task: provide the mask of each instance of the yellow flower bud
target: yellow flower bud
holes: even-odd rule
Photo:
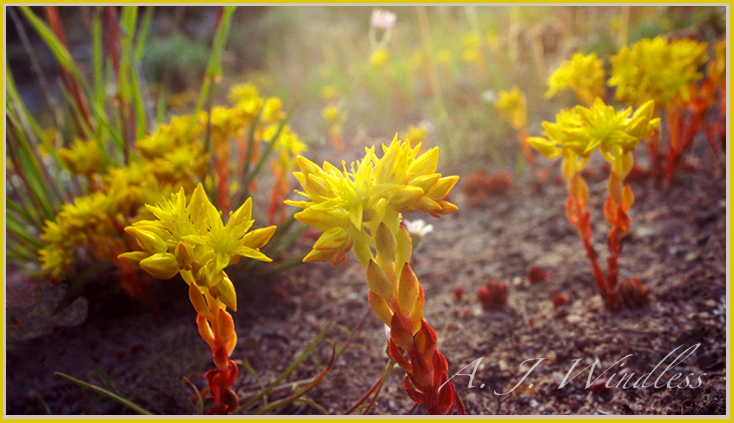
[[[439,179],[441,174],[432,174],[419,176],[413,179],[409,183],[409,185],[414,186],[421,188],[424,192],[428,192],[436,183]]]
[[[174,251],[174,255],[175,255],[180,269],[187,269],[191,266],[194,261],[194,256],[192,247],[186,243],[180,241]]]
[[[427,175],[435,173],[438,165],[439,152],[437,147],[435,147],[420,156],[408,167],[407,171],[411,176],[422,175]]]
[[[147,252],[152,253],[159,253],[167,251],[167,245],[159,236],[148,230],[145,230],[135,226],[129,226],[125,228],[126,232],[135,237],[140,247]]]
[[[140,261],[150,256],[150,254],[145,252],[136,251],[132,252],[129,252],[118,255],[118,259],[135,268],[140,269]]]
[[[388,203],[395,211],[403,213],[406,212],[414,211],[415,204],[424,193],[422,189],[418,187],[410,186],[400,186],[394,189],[390,194],[388,198]]]
[[[165,252],[157,253],[145,259],[140,261],[140,267],[150,275],[158,279],[165,280],[170,279],[176,275],[179,271],[178,263],[176,258],[173,254]]]

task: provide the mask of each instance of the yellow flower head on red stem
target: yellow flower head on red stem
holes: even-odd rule
[[[400,213],[423,211],[437,217],[451,213],[458,207],[443,199],[458,180],[458,176],[443,177],[435,172],[438,164],[438,147],[419,155],[421,144],[411,148],[410,143],[398,141],[397,135],[389,147],[383,146],[383,157],[378,159],[374,147],[367,150],[363,159],[351,164],[349,170],[343,162],[341,170],[327,162],[321,167],[302,157],[297,158],[301,171],[293,173],[305,191],[299,193],[309,201],[289,201],[285,203],[305,209],[295,215],[296,219],[320,230],[324,233],[314,246],[313,250],[304,261],[332,261],[333,265],[346,262],[348,253],[354,245],[358,259],[366,267],[369,260],[364,248],[375,247],[371,234],[375,234],[380,223],[385,223],[392,234],[396,234],[400,223]]]

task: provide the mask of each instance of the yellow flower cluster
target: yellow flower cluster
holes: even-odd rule
[[[111,262],[117,254],[126,248],[119,235],[119,231],[128,221],[128,216],[135,207],[133,197],[124,180],[120,180],[105,193],[96,192],[84,197],[77,198],[73,204],[69,203],[63,205],[57,214],[56,222],[46,221],[40,238],[48,245],[38,252],[43,268],[51,272],[57,278],[63,270],[71,268],[79,258],[90,258],[100,261]]]
[[[92,175],[101,171],[103,159],[100,150],[99,144],[96,140],[82,141],[77,139],[73,141],[69,149],[65,148],[60,149],[58,153],[59,157],[63,166],[71,172],[77,174],[89,177]]]
[[[551,75],[547,81],[549,88],[545,95],[548,100],[559,92],[568,89],[573,90],[581,101],[587,104],[592,104],[595,97],[603,97],[604,93],[605,74],[602,60],[598,59],[595,53],[587,55],[576,53],[571,60],[564,61],[556,71]]]
[[[523,132],[527,125],[527,109],[525,96],[518,87],[513,87],[512,91],[500,91],[495,106],[500,115],[507,120],[514,129]]]
[[[411,146],[414,146],[418,144],[423,142],[427,134],[427,128],[423,124],[416,126],[410,125],[406,132],[402,133],[400,137],[410,143]]]
[[[236,311],[236,298],[234,288],[223,269],[235,263],[243,256],[262,261],[271,261],[258,250],[269,241],[277,227],[273,226],[248,232],[253,223],[251,219],[252,203],[250,198],[230,215],[228,223],[224,226],[220,213],[207,197],[200,183],[194,191],[188,205],[183,187],[169,199],[154,206],[145,206],[158,220],[141,220],[125,228],[126,232],[135,237],[143,251],[123,253],[118,257],[126,263],[142,270],[159,279],[169,279],[179,273],[188,284],[194,284],[201,290],[224,303],[228,307]]]
[[[345,166],[340,170],[327,162],[321,167],[302,157],[297,158],[301,171],[294,173],[305,192],[298,192],[309,201],[287,201],[287,204],[305,209],[295,215],[296,219],[324,232],[304,261],[331,261],[333,265],[348,261],[347,253],[353,248],[357,258],[365,268],[373,258],[369,247],[375,247],[374,236],[380,223],[385,223],[392,234],[397,234],[400,223],[400,213],[423,211],[435,216],[445,215],[457,210],[456,206],[443,199],[458,180],[458,176],[443,177],[435,172],[438,161],[438,149],[434,148],[419,156],[420,144],[411,149],[408,143],[398,142],[397,135],[389,147],[383,146],[384,157],[378,159],[373,148],[366,150],[365,158],[351,165],[351,173]]]
[[[134,142],[140,157],[133,157],[126,167],[110,167],[91,193],[62,206],[54,221],[46,221],[41,238],[46,244],[39,252],[42,268],[57,278],[76,264],[90,258],[114,263],[117,255],[126,250],[122,229],[138,220],[152,217],[143,204],[153,204],[182,188],[187,193],[191,193],[198,182],[207,176],[210,156],[204,150],[204,138],[209,120],[207,114],[203,112],[197,117],[183,116],[173,117],[168,124],[160,124],[155,132]],[[267,141],[274,137],[284,117],[281,101],[277,98],[261,99],[256,87],[250,84],[233,86],[229,97],[235,104],[232,108],[217,107],[212,110],[210,134],[215,155],[223,158],[221,168],[229,168],[233,139],[244,145],[251,125],[260,114],[259,124],[254,132],[257,143]],[[63,164],[72,172],[89,177],[102,173],[101,158],[97,141],[75,141],[69,149],[61,149],[59,153]],[[296,166],[295,157],[307,147],[285,126],[281,132],[274,147],[278,154],[277,163],[280,175],[292,172]]]
[[[542,154],[547,157],[554,157],[565,151],[569,151],[581,157],[588,157],[598,148],[605,157],[616,157],[634,150],[638,142],[646,136],[659,125],[659,118],[653,119],[654,101],[650,100],[637,109],[631,117],[632,107],[618,113],[612,106],[607,105],[598,97],[590,109],[582,106],[577,106],[573,109],[565,109],[558,113],[556,123],[542,122],[548,139],[533,136],[527,140]]]
[[[654,100],[659,107],[668,107],[677,102],[687,103],[691,96],[691,85],[703,76],[697,71],[706,61],[706,44],[689,39],[674,40],[669,42],[661,37],[653,39],[644,39],[634,44],[631,48],[623,47],[617,55],[611,58],[612,72],[608,85],[617,87],[617,99],[634,104],[639,104],[650,99]]]

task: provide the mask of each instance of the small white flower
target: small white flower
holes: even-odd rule
[[[421,237],[433,231],[433,225],[430,224],[426,225],[422,218],[414,221],[410,221],[404,220],[403,223],[407,230],[410,235],[417,235]]]
[[[380,30],[389,30],[393,28],[396,22],[396,15],[391,12],[378,9],[374,9],[371,17],[370,24],[372,28]]]
[[[481,97],[483,101],[490,103],[495,103],[498,99],[497,95],[494,91],[488,90],[482,93]]]
[[[411,222],[403,219],[403,223],[411,238],[412,244],[412,250],[417,252],[420,247],[423,237],[427,234],[433,231],[433,225],[430,224],[426,225],[422,218]]]

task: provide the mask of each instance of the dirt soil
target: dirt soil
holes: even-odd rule
[[[726,414],[726,238],[726,182],[724,154],[715,155],[705,145],[688,158],[697,169],[679,172],[671,185],[663,188],[650,179],[630,182],[637,199],[631,211],[632,233],[624,239],[620,262],[620,281],[635,276],[650,289],[650,303],[639,309],[610,312],[604,308],[579,237],[564,215],[566,188],[552,176],[540,191],[532,188],[526,176],[503,195],[488,198],[470,208],[458,185],[454,198],[460,211],[437,220],[426,216],[404,216],[409,220],[422,217],[435,227],[414,255],[413,267],[426,292],[425,318],[437,330],[439,350],[447,357],[451,373],[462,372],[452,380],[469,414]],[[203,374],[213,366],[209,349],[197,334],[193,309],[186,303],[185,286],[179,281],[170,291],[179,307],[162,307],[156,312],[114,317],[94,312],[83,322],[74,312],[46,318],[55,323],[35,333],[17,300],[6,311],[6,414],[132,414],[127,408],[54,375],[58,372],[110,388],[156,414],[194,414],[199,411],[194,391],[184,378],[203,390]],[[234,314],[239,340],[232,359],[246,358],[264,383],[271,383],[296,359],[335,315],[336,323],[311,355],[288,377],[289,382],[315,377],[332,354],[332,343],[342,345],[363,316],[367,316],[348,348],[342,351],[321,383],[305,396],[313,403],[302,402],[281,411],[290,414],[320,414],[319,404],[331,414],[341,414],[357,401],[382,374],[386,364],[384,325],[369,310],[363,271],[354,258],[342,269],[324,263],[295,266],[239,293],[239,310]],[[425,407],[415,407],[401,386],[405,372],[396,367],[390,374],[371,414],[425,414]],[[593,237],[606,270],[606,225],[601,212],[606,189],[603,175],[590,179]],[[489,277],[509,284],[509,304],[501,311],[483,311],[475,293]],[[258,384],[242,366],[236,389],[242,397],[257,391]],[[527,271],[534,264],[554,274],[550,280],[529,285]],[[601,382],[587,388],[588,366],[598,360],[591,383],[602,371],[612,388],[605,388]],[[634,382],[650,372],[645,388],[613,387],[623,376]],[[568,297],[568,304],[554,308],[551,301],[556,292]],[[458,301],[453,292],[460,286],[465,292]],[[580,376],[563,383],[567,373]],[[476,369],[471,388],[469,375]],[[314,241],[303,238],[303,247]]]

